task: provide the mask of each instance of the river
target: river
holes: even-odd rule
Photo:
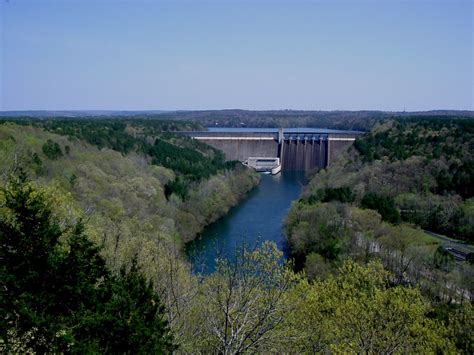
[[[209,226],[204,230],[201,236],[187,245],[187,254],[196,272],[211,273],[215,268],[215,258],[219,256],[232,259],[235,254],[236,249],[244,245],[254,247],[266,240],[274,241],[282,251],[284,247],[283,230],[283,221],[293,200],[298,199],[305,181],[304,172],[283,172],[277,175],[268,175],[262,174],[260,184],[252,190],[244,200],[230,210],[227,215]]]

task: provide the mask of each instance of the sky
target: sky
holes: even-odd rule
[[[290,1],[268,0],[237,1],[227,0],[210,1],[188,0],[161,1],[132,0],[0,0],[0,110],[162,110],[244,109],[361,110],[416,111],[436,109],[473,109],[474,95],[473,0],[348,0]]]

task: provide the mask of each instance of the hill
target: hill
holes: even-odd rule
[[[440,284],[451,282],[471,296],[474,292],[472,280],[474,273],[473,267],[467,263],[458,264],[454,262],[454,257],[446,251],[444,241],[424,232],[426,230],[439,233],[470,242],[474,242],[474,202],[473,198],[474,174],[473,166],[474,150],[474,120],[420,119],[411,118],[388,121],[378,124],[369,132],[357,139],[354,146],[333,162],[330,167],[315,174],[304,191],[301,199],[292,206],[286,221],[286,233],[291,255],[295,258],[297,267],[304,268],[313,276],[329,273],[347,256],[363,262],[374,257],[380,257],[386,268],[392,272],[396,283],[418,285],[433,299],[455,299],[459,296],[454,286],[440,291]]]

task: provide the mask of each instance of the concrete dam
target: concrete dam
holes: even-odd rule
[[[324,168],[343,150],[354,142],[357,136],[364,133],[359,131],[345,131],[322,129],[303,128],[283,129],[220,128],[207,131],[185,132],[181,133],[199,140],[224,152],[227,160],[238,160],[245,163],[251,158],[259,157],[262,161],[266,158],[279,158],[282,171],[305,171]]]

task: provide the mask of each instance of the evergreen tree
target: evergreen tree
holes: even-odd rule
[[[120,275],[114,276],[107,270],[104,259],[100,256],[98,248],[86,237],[82,223],[78,222],[69,230],[62,230],[59,221],[53,214],[44,192],[28,182],[24,173],[20,172],[18,176],[12,178],[0,192],[0,338],[0,350],[18,352],[24,351],[47,352],[142,352],[165,353],[174,350],[172,339],[160,300],[140,273],[134,260],[129,270],[123,269]]]
[[[393,223],[399,223],[401,219],[400,214],[395,205],[394,199],[388,196],[379,195],[372,192],[367,192],[364,196],[361,202],[361,207],[375,210],[380,213],[383,220]]]
[[[62,151],[58,143],[54,142],[50,139],[48,139],[46,143],[42,146],[42,150],[45,155],[50,159],[54,160],[57,159],[63,155]]]

